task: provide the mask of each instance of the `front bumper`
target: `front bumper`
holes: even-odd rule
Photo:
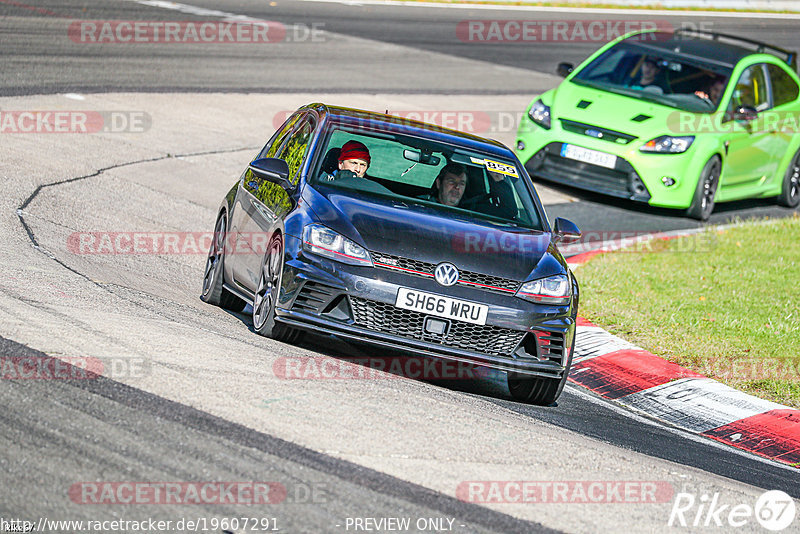
[[[559,379],[568,371],[575,328],[575,310],[573,306],[565,307],[538,305],[509,296],[468,288],[453,287],[445,289],[431,280],[375,268],[345,265],[318,258],[307,258],[302,254],[286,262],[281,294],[275,320],[292,327],[369,343],[377,346],[533,376]],[[425,330],[427,314],[393,306],[400,286],[490,305],[486,325],[478,325],[450,319],[445,334],[433,334]]]
[[[516,154],[531,176],[577,188],[646,203],[653,206],[673,208],[686,208],[691,204],[703,166],[714,153],[718,153],[714,140],[697,138],[687,152],[680,154],[651,154],[639,152],[639,147],[656,135],[657,131],[640,138],[632,136],[623,143],[613,142],[613,135],[600,139],[565,129],[562,124],[566,120],[554,120],[551,130],[545,130],[524,117],[518,133]],[[562,157],[561,150],[564,143],[617,156],[617,160],[613,169]]]
[[[530,175],[566,185],[630,200],[645,202],[650,202],[651,195],[638,173],[628,161],[618,156],[614,170],[596,165],[562,157],[561,150],[563,143],[550,143],[535,154],[525,164],[526,169]]]

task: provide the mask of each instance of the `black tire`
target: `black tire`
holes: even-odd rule
[[[236,312],[241,312],[247,304],[223,287],[224,279],[223,268],[225,252],[225,244],[227,223],[224,211],[219,217],[215,226],[215,233],[209,251],[204,274],[201,299],[205,302]]]
[[[514,373],[508,373],[507,382],[509,390],[513,399],[519,401],[544,406],[548,406],[554,403],[560,395],[566,378],[557,379],[551,378],[531,377]]]
[[[686,216],[698,220],[703,221],[707,221],[714,209],[716,192],[719,184],[719,180],[721,172],[721,161],[716,155],[709,159],[703,169],[699,178],[691,205],[686,211]]]
[[[796,208],[800,203],[800,149],[791,160],[784,177],[781,194],[777,198],[778,204],[789,208]]]
[[[302,331],[287,326],[275,321],[275,309],[279,293],[283,268],[283,241],[280,234],[276,234],[271,238],[261,265],[258,287],[253,299],[253,327],[257,334],[283,342],[294,343],[301,337]]]
[[[574,337],[569,354],[569,358],[562,378],[552,378],[532,377],[510,372],[507,375],[507,384],[513,400],[543,406],[550,406],[558,399],[562,392],[568,377],[569,371],[571,367],[572,356],[574,349]]]

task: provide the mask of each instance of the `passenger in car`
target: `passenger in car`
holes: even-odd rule
[[[515,218],[517,210],[512,188],[503,174],[487,171],[490,177],[488,194],[481,194],[469,199],[463,198],[468,182],[468,175],[464,165],[451,162],[444,166],[440,171],[432,187],[431,193],[422,197],[425,200],[438,202],[444,205],[455,206],[487,214],[511,219]]]
[[[638,72],[634,72],[631,77],[633,78],[629,86],[634,89],[653,91],[660,93],[667,92],[667,87],[663,80],[659,78],[661,70],[658,64],[658,60],[648,56],[641,65]]]

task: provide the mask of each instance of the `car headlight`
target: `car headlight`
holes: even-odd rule
[[[568,304],[571,297],[571,291],[569,279],[566,275],[561,274],[524,283],[516,293],[517,297],[536,303],[545,304],[549,304],[564,305]]]
[[[541,100],[537,100],[531,107],[528,112],[528,116],[533,122],[546,129],[551,129],[551,120],[550,107],[544,104]]]
[[[347,264],[367,266],[373,266],[369,253],[363,247],[328,228],[319,224],[305,226],[303,238],[303,249],[310,252]]]
[[[661,136],[648,141],[645,145],[641,146],[639,150],[643,152],[660,153],[683,153],[690,147],[695,138],[694,136],[682,136],[678,137],[668,136]]]

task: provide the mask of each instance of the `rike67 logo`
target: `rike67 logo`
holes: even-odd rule
[[[726,531],[752,524],[753,519],[765,529],[774,532],[782,531],[793,525],[796,515],[796,506],[794,500],[783,491],[773,490],[762,493],[753,506],[746,503],[727,504],[721,500],[719,492],[709,495],[705,493],[698,497],[693,493],[678,493],[675,498],[668,522],[669,527],[688,527],[695,531],[698,527],[711,528],[720,528]]]

